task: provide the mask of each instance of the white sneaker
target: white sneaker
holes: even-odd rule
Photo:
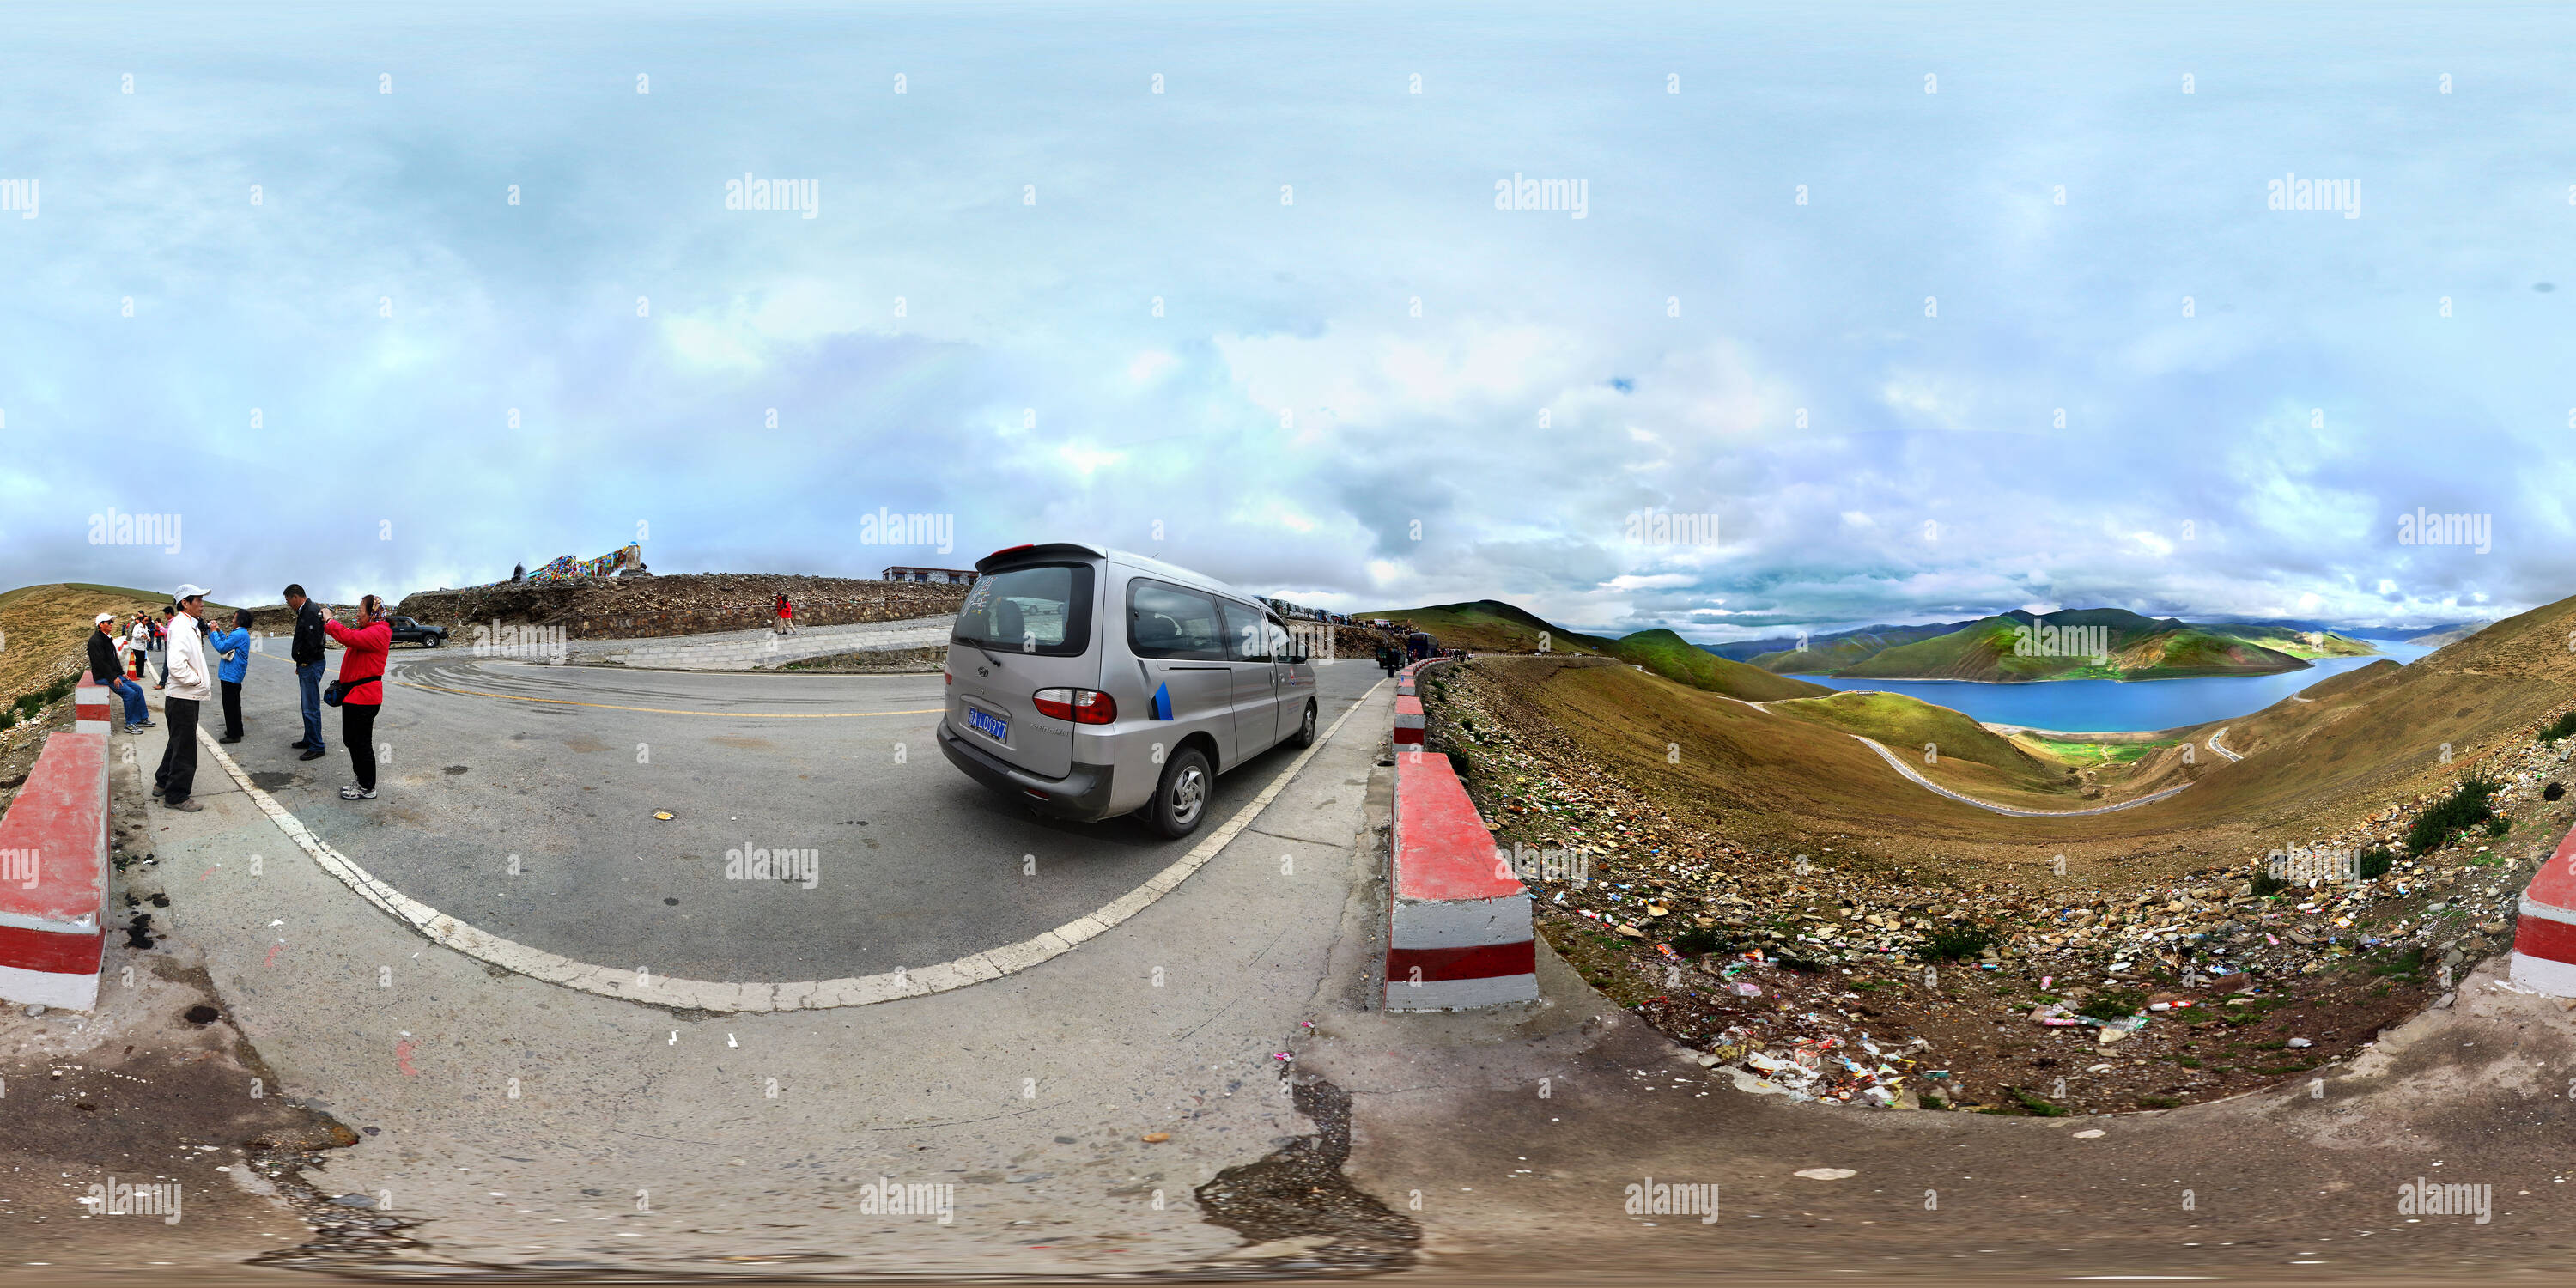
[[[363,788],[353,784],[342,788],[339,794],[344,800],[371,800],[376,798],[376,791],[371,788]]]

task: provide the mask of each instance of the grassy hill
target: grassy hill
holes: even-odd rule
[[[1856,664],[1885,650],[1950,633],[1971,623],[1951,623],[1916,627],[1875,627],[1812,638],[1805,650],[1791,649],[1760,653],[1745,659],[1752,665],[1781,674],[1832,673]]]
[[[2172,618],[2156,619],[2118,609],[2091,609],[2039,616],[2019,611],[1978,620],[1952,632],[1880,649],[1830,672],[1840,677],[1891,679],[1946,679],[2004,682],[2081,678],[2136,680],[2206,676],[2269,674],[2306,667],[2303,658],[2215,627],[2197,626]],[[2306,636],[2277,627],[2245,628],[2318,656],[2366,655],[2371,647],[2333,635]],[[2077,638],[2098,641],[2106,651],[2090,656],[2088,644],[2075,655],[2034,655],[2066,652]],[[2065,641],[2051,640],[2044,631],[2066,631]],[[1790,669],[1766,659],[1757,660],[1768,669]]]
[[[2379,651],[2368,643],[2326,631],[2309,631],[2273,626],[2231,624],[2204,628],[2209,631],[2258,645],[2289,656],[2306,659],[2371,655]]]
[[[0,682],[0,706],[12,701],[20,694],[42,688],[54,678],[81,667],[87,638],[98,612],[115,612],[121,624],[138,611],[156,611],[169,602],[168,594],[130,588],[74,583],[34,585],[0,593]],[[208,605],[208,618],[229,617],[230,606]]]
[[[2049,791],[2060,789],[2065,767],[2041,761],[2010,739],[1996,734],[1960,712],[1899,694],[1859,691],[1774,703],[1770,711],[1872,738],[1911,760],[1920,760],[1927,746],[1937,748],[1936,761],[1962,760],[1995,769],[2002,778],[2026,790]]]
[[[1407,609],[1370,611],[1351,615],[1358,621],[1381,619],[1412,623],[1415,629],[1434,635],[1444,647],[1458,647],[1480,652],[1535,652],[1544,633],[1551,652],[1607,656],[1613,641],[1561,628],[1514,605],[1491,599]]]
[[[1801,698],[1833,693],[1830,689],[1706,652],[1667,629],[1634,633],[1609,644],[1608,654],[1680,683],[1748,701]]]
[[[2474,635],[2484,627],[2484,623],[2470,623],[2424,633],[2408,638],[2405,643],[2440,649]]]
[[[2231,763],[2204,750],[2212,725],[2142,745],[2134,758],[2097,755],[2074,765],[2035,742],[2007,751],[1982,738],[1964,715],[1861,693],[1772,703],[1761,711],[1630,669],[1593,662],[1504,659],[1481,667],[1497,679],[1497,713],[1552,726],[1636,788],[1744,843],[1810,844],[1819,834],[1887,858],[1962,857],[2038,872],[2064,853],[2077,873],[2182,871],[2215,857],[2242,859],[2322,829],[2340,829],[2394,802],[2446,788],[2493,750],[2526,745],[2541,724],[2576,701],[2576,597],[2496,623],[2409,666],[2383,660],[2323,680],[2265,710],[2225,721],[2225,744],[2245,757]],[[2140,809],[2054,820],[2001,816],[1922,792],[1846,734],[1875,737],[1939,783],[1995,803],[2053,810],[2125,800],[2186,782],[2192,789]],[[2164,639],[2160,658],[2183,664],[2196,660]],[[1919,765],[1922,743],[1940,745],[1938,766]],[[2098,784],[2100,796],[2077,795],[2076,781]],[[2196,745],[2188,764],[2179,737]]]

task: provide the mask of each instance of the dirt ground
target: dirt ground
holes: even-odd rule
[[[1889,861],[1866,834],[1736,834],[1666,782],[1617,770],[1546,716],[1511,669],[1468,666],[1424,685],[1432,749],[1451,753],[1501,847],[1523,846],[1543,936],[1600,992],[1759,1089],[1850,1104],[2050,1116],[2172,1108],[2284,1083],[2366,1051],[2382,1030],[2445,1000],[2451,983],[2511,942],[2512,899],[2576,816],[2576,804],[2549,794],[2566,752],[2536,743],[2488,767],[2505,775],[2503,834],[2397,860],[2376,880],[2257,888],[2261,860],[2187,861],[2215,848],[2179,843],[2180,859],[2123,881],[2115,870],[2077,881],[1983,864],[1973,846],[1941,847],[1950,859]],[[2322,845],[2376,844],[2393,836],[2420,802],[2393,802]],[[1583,880],[1546,868],[1546,851],[1583,853]]]
[[[65,1276],[130,1271],[145,1265],[232,1269],[258,1257],[305,1265],[353,1243],[400,1241],[404,1221],[367,1196],[339,1194],[326,1180],[328,1151],[359,1139],[321,1107],[281,1097],[274,1074],[234,1026],[192,950],[163,938],[172,918],[186,915],[165,887],[145,826],[139,776],[118,767],[114,856],[118,872],[99,1006],[87,1013],[10,1005],[0,1011],[0,1245],[19,1268],[41,1265]],[[81,1201],[94,1187],[177,1185],[176,1212],[100,1210]]]

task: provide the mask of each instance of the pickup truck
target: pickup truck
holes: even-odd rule
[[[415,642],[425,647],[433,648],[441,646],[447,641],[448,629],[424,625],[411,618],[402,616],[390,616],[386,619],[391,627],[391,643]]]

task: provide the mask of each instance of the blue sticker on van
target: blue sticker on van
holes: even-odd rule
[[[1174,719],[1167,683],[1158,688],[1152,699],[1152,720],[1168,722]]]

